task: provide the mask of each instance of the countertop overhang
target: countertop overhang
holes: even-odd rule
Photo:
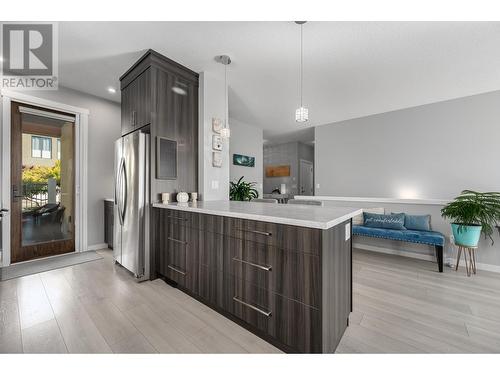
[[[300,205],[275,204],[256,202],[222,201],[197,201],[199,202],[179,203],[171,203],[167,204],[159,203],[154,203],[152,207],[193,212],[212,215],[232,217],[260,221],[327,230],[357,215],[362,214],[362,209],[357,208],[324,206]]]

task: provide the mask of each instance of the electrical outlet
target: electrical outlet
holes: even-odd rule
[[[316,185],[317,190],[318,189],[320,188],[320,184],[318,182]]]
[[[345,226],[345,241],[348,241],[351,237],[351,224],[349,223],[348,222]]]

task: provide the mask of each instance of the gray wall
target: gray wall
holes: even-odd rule
[[[302,159],[314,162],[314,147],[298,142],[291,142],[287,143],[268,145],[264,145],[263,180],[265,194],[271,193],[273,189],[280,188],[281,183],[285,183],[287,187],[287,193],[293,195],[298,194],[299,178],[299,159]],[[265,177],[265,168],[270,165],[290,165],[290,177]]]
[[[236,180],[243,176],[245,181],[252,182],[256,182],[256,187],[259,192],[259,196],[262,196],[263,182],[263,129],[249,125],[233,119],[230,120],[231,134],[229,145],[230,182]],[[232,161],[234,153],[249,156],[255,157],[255,167],[247,167],[234,165]]]
[[[88,122],[88,237],[88,246],[104,243],[104,233],[103,198],[113,198],[114,171],[114,141],[121,136],[121,120],[120,105],[116,103],[67,88],[59,87],[58,91],[31,91],[26,94],[66,104],[88,109],[90,111]]]
[[[315,195],[325,196],[450,199],[465,189],[475,189],[485,191],[500,191],[500,170],[498,166],[500,159],[500,91],[483,94],[321,126],[315,129],[315,153],[316,181],[320,186]],[[391,210],[432,214],[433,228],[449,236],[450,232],[449,224],[441,219],[438,206],[426,206],[355,203],[348,202],[343,205],[362,207],[378,206]],[[500,266],[500,236],[495,232],[495,245],[491,246],[488,241],[482,240],[477,262]],[[359,239],[375,245],[407,249],[410,245],[365,239]],[[448,247],[448,256],[455,255]],[[413,251],[423,251],[416,247]]]
[[[500,170],[497,165],[500,160],[500,91],[489,93],[351,120],[320,126],[315,129],[316,183],[320,183],[320,188],[315,190],[317,195],[446,199],[454,197],[463,189],[500,190]]]

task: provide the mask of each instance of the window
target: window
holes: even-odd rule
[[[32,157],[36,158],[40,158],[51,159],[52,157],[52,140],[48,137],[32,136]]]
[[[57,159],[60,160],[61,158],[61,140],[59,137],[57,140]]]

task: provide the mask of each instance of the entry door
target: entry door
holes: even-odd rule
[[[300,160],[300,164],[299,169],[300,169],[299,173],[300,195],[314,195],[314,178],[313,163],[309,161],[304,160]]]
[[[75,250],[75,132],[74,115],[58,112],[14,102],[11,102],[11,259],[12,263],[48,256],[72,252]]]

